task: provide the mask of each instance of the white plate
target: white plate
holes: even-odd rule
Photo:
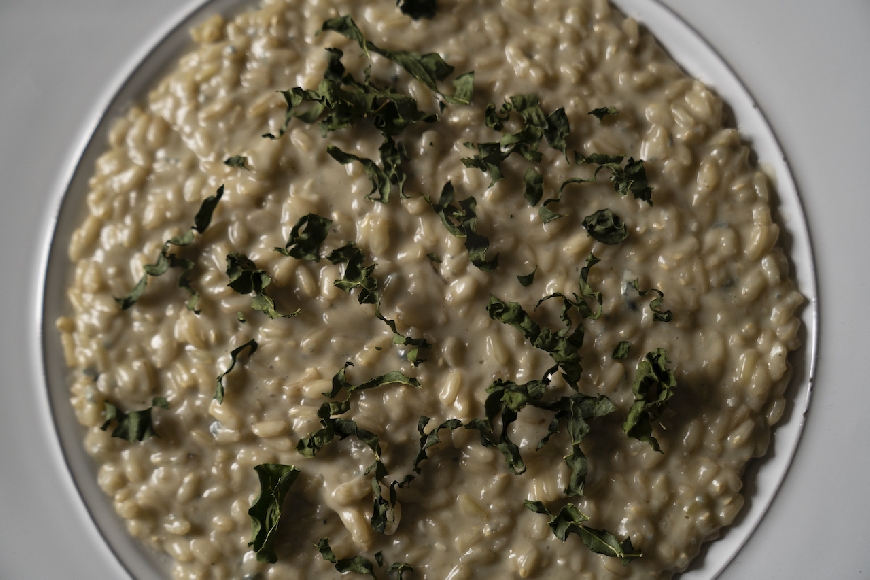
[[[23,344],[15,339],[16,333],[28,328],[33,320],[24,314],[36,315],[38,308],[34,299],[29,302],[34,306],[28,313],[8,302],[14,290],[21,290],[8,275],[3,283],[4,295],[8,297],[4,306],[3,349],[2,355],[7,377],[3,384],[23,384],[30,389],[25,397],[16,392],[8,394],[3,409],[0,435],[4,435],[2,451],[3,465],[8,466],[0,479],[0,522],[0,574],[0,578],[42,578],[64,573],[66,577],[92,577],[99,572],[110,578],[120,578],[118,569],[101,545],[99,538],[83,516],[84,511],[75,494],[70,492],[69,477],[65,473],[56,442],[52,440],[50,420],[46,410],[47,398],[32,390],[41,388],[37,365],[27,368],[22,363],[28,356],[36,364],[38,353],[38,332],[25,330],[31,339]],[[784,224],[793,234],[792,256],[797,265],[803,293],[814,295],[812,281],[808,274],[810,261],[809,247],[800,224],[799,211],[790,178],[783,179],[787,174],[781,153],[774,141],[766,151],[762,136],[768,130],[749,99],[746,115],[737,105],[742,90],[717,58],[689,32],[658,6],[641,0],[619,2],[628,12],[646,23],[685,66],[715,86],[735,108],[743,131],[748,130],[762,159],[772,164],[780,180],[779,187],[783,200],[782,216]],[[53,194],[46,193],[52,189],[45,185],[57,180],[57,162],[66,149],[69,160],[78,154],[71,152],[73,129],[80,128],[82,122],[63,125],[61,121],[67,108],[53,110],[39,110],[49,121],[38,121],[31,124],[8,122],[4,113],[2,129],[9,125],[15,130],[12,134],[27,143],[31,136],[27,129],[32,126],[42,129],[42,136],[53,142],[59,140],[63,143],[59,146],[55,143],[48,151],[34,150],[27,157],[27,168],[49,170],[49,176],[17,177],[5,182],[17,185],[26,192],[37,191],[36,195],[26,196],[7,193],[4,197],[12,200],[11,210],[2,214],[4,239],[7,248],[14,247],[13,241],[21,239],[32,246],[40,232],[46,240],[52,214],[59,201],[59,193],[64,187],[55,187]],[[797,439],[797,430],[801,423],[802,414],[793,412],[788,423],[777,431],[774,457],[769,461],[765,462],[758,476],[749,514],[730,532],[707,553],[700,568],[684,576],[694,578],[710,577],[750,532],[773,493]],[[7,17],[24,15],[23,21],[49,28],[66,24],[67,19],[53,11],[42,13],[26,7],[30,4],[12,2],[0,7],[0,48],[9,48],[5,43],[12,28]],[[19,260],[19,255],[5,255],[3,263],[6,272],[29,272],[31,282],[39,275],[36,252],[32,249]],[[825,230],[825,239],[850,240],[845,234],[846,226],[855,226],[854,216],[848,213],[844,216],[837,214],[836,219],[828,213],[822,214],[815,221],[836,229],[837,222],[845,224],[843,230]],[[171,15],[160,14],[159,8],[167,8],[169,1],[151,11],[141,8],[140,13],[151,16],[149,31],[158,30],[177,17],[179,10],[174,8]],[[28,62],[36,55],[36,66],[46,68],[48,62],[56,61],[58,53],[55,46],[49,44],[28,53]],[[836,148],[830,148],[824,173],[826,177],[848,152],[848,146]],[[4,94],[2,103],[8,111],[12,105],[18,106],[15,111],[19,110],[25,91],[18,90]],[[26,81],[28,74],[5,58],[0,63],[0,73],[12,69],[14,79]],[[141,33],[136,42],[119,40],[108,35],[100,37],[110,45],[121,45],[127,52],[134,46],[143,44]],[[837,559],[841,570],[857,573],[858,567],[847,565],[860,563],[860,557],[848,557]],[[843,530],[847,541],[856,536],[866,538],[866,528],[857,524]],[[851,503],[853,516],[848,521],[856,521],[867,515],[866,503]],[[80,113],[85,107],[83,95],[93,98],[92,92],[70,90],[80,100],[75,103]],[[798,412],[804,407],[806,382],[796,394],[795,404]],[[859,314],[850,320],[842,318],[843,328],[852,329],[861,326],[861,318]],[[850,409],[849,418],[859,411],[860,405],[850,405],[845,399],[837,405],[839,410]],[[800,541],[795,530],[777,529],[774,523],[775,534]],[[837,545],[833,540],[822,537],[817,539],[821,546],[821,554]],[[4,179],[14,166],[6,160],[14,158],[10,155],[0,155],[3,160],[2,173]],[[78,0],[85,8],[99,5],[102,9],[109,9],[108,2],[85,0]],[[809,355],[803,362],[805,366],[804,379],[808,380],[811,375],[808,365],[813,358]],[[37,91],[33,92],[36,103],[51,102]],[[847,108],[847,112],[860,119],[860,109],[856,106]],[[107,86],[106,68],[95,80]],[[63,130],[53,140],[49,129],[57,129],[60,122]],[[17,151],[3,139],[3,153]],[[97,115],[104,105],[104,100],[95,107],[91,104],[89,108]],[[788,570],[789,560],[769,570]],[[856,450],[846,440],[840,444],[839,449]],[[836,507],[847,505],[827,499],[822,503]],[[856,10],[854,14],[864,17],[866,23],[870,13]],[[835,561],[822,555],[813,559],[817,562]],[[866,429],[852,428],[853,434],[866,435]],[[754,39],[762,38],[765,31],[756,29]],[[749,546],[769,540],[755,537]],[[93,159],[84,166],[85,174],[91,170]],[[39,557],[44,550],[51,553],[51,558]],[[58,293],[58,285],[50,284],[50,291]],[[71,67],[80,74],[88,67]],[[833,260],[835,267],[844,261],[843,257]],[[802,161],[816,161],[804,153]],[[844,351],[838,353],[840,361],[845,362]],[[97,490],[96,501],[102,501],[102,493]],[[825,443],[820,436],[814,448]],[[61,38],[74,38],[76,34],[61,35]],[[69,457],[71,464],[75,467],[77,459]],[[788,482],[797,477],[793,470]],[[753,569],[758,570],[757,565],[765,562],[759,559]],[[860,61],[855,59],[852,66],[860,66]],[[33,187],[34,182],[41,183],[42,188]],[[716,31],[715,21],[708,30]],[[804,562],[810,557],[804,555],[799,561]],[[57,105],[69,105],[60,99]],[[63,421],[59,421],[61,430],[65,429]],[[866,474],[868,470],[864,466],[860,473]],[[837,37],[829,36],[828,41],[835,41]],[[111,536],[115,539],[119,535],[112,531]],[[725,11],[734,17],[736,11]],[[852,295],[853,300],[859,297],[857,292]],[[20,99],[14,102],[7,95]],[[56,307],[58,301],[52,300],[51,304]],[[827,457],[815,457],[823,462]],[[136,92],[126,93],[125,99]],[[57,86],[53,94],[61,94],[58,90]],[[848,167],[840,167],[844,174]],[[725,576],[738,577],[726,572]],[[737,567],[743,565],[738,558]],[[723,554],[717,554],[720,546]],[[830,312],[841,312],[831,308]],[[798,494],[807,493],[799,489]],[[811,315],[808,324],[813,322]],[[16,38],[25,38],[20,34]],[[66,136],[66,140],[57,137]],[[31,143],[40,141],[31,139]]]

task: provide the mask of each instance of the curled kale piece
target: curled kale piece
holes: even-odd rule
[[[111,434],[112,437],[123,439],[130,442],[141,441],[156,436],[153,425],[152,416],[152,410],[157,407],[168,408],[168,403],[164,397],[154,397],[152,401],[152,406],[142,410],[125,413],[107,401],[104,404],[104,413],[105,419],[100,428],[105,432],[114,422],[115,426]]]
[[[300,472],[295,466],[269,463],[258,465],[254,467],[260,483],[260,493],[248,511],[252,526],[252,539],[248,545],[252,546],[258,561],[268,563],[275,563],[278,559],[273,547],[274,534],[277,529],[282,513],[283,504],[290,488],[298,477]]]
[[[190,284],[190,274],[195,265],[193,261],[181,257],[170,252],[171,246],[182,247],[191,245],[194,241],[196,233],[203,234],[210,224],[214,210],[225,192],[222,184],[213,196],[208,196],[202,203],[194,219],[194,224],[190,229],[180,236],[175,236],[166,241],[155,263],[145,265],[143,275],[131,291],[121,298],[115,297],[115,302],[124,310],[129,309],[140,299],[146,290],[148,277],[155,277],[163,275],[171,268],[177,268],[182,270],[178,283],[179,287],[185,289],[190,296],[186,304],[186,308],[199,315],[200,294]]]
[[[486,254],[490,244],[489,239],[477,232],[478,218],[476,214],[476,201],[475,197],[469,197],[454,204],[455,192],[452,183],[448,181],[443,188],[438,203],[434,202],[429,197],[425,198],[439,216],[446,229],[454,236],[463,240],[471,262],[476,267],[483,271],[488,272],[494,270],[498,264],[498,254],[487,261]]]
[[[660,446],[652,433],[652,424],[663,412],[677,385],[673,371],[668,369],[666,365],[671,362],[668,358],[664,349],[659,348],[652,352],[647,353],[645,357],[637,366],[635,383],[632,387],[635,399],[631,407],[627,418],[623,425],[624,432],[631,437],[643,441],[648,442],[655,451],[661,452]]]
[[[588,548],[596,553],[611,557],[621,558],[624,566],[634,559],[642,556],[641,552],[635,549],[628,537],[621,542],[611,533],[607,531],[588,527],[584,524],[589,518],[574,505],[570,503],[566,505],[554,516],[541,501],[524,501],[525,506],[532,512],[548,516],[550,527],[556,537],[564,542],[571,533],[577,534]]]

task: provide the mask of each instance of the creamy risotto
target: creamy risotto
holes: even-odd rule
[[[115,123],[91,180],[85,216],[68,245],[75,272],[68,289],[70,313],[57,321],[71,375],[71,397],[99,483],[132,535],[168,556],[167,576],[178,579],[304,579],[354,574],[409,579],[528,578],[564,579],[669,578],[742,510],[741,473],[748,460],[763,454],[786,405],[783,396],[790,374],[787,352],[798,347],[800,297],[776,240],[767,178],[755,168],[737,130],[723,123],[723,104],[703,83],[687,77],[646,31],[601,0],[442,0],[433,19],[405,14],[390,0],[269,0],[235,16],[213,16],[191,31],[195,45],[143,101]]]

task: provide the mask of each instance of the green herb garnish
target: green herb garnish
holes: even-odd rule
[[[438,214],[449,233],[458,238],[463,240],[471,262],[474,266],[485,272],[493,271],[498,266],[498,255],[487,261],[486,254],[489,247],[489,239],[477,233],[476,199],[472,196],[460,201],[454,206],[455,193],[452,183],[448,181],[443,188],[438,202],[433,202],[429,197],[425,197],[426,201],[432,206],[434,211]]]
[[[400,8],[401,12],[409,16],[414,20],[425,19],[431,19],[435,17],[438,8],[438,4],[437,0],[397,0],[397,4]]]
[[[222,404],[224,397],[224,388],[223,379],[235,366],[239,355],[244,349],[249,348],[248,356],[249,357],[255,353],[258,347],[258,343],[253,339],[232,350],[230,354],[231,358],[231,364],[225,371],[218,375],[216,382],[216,390],[213,398],[218,401],[219,404]]]
[[[234,252],[227,255],[227,265],[226,272],[230,281],[227,285],[239,294],[252,294],[251,307],[266,314],[270,319],[294,317],[298,314],[299,310],[289,313],[281,313],[277,311],[273,300],[265,294],[265,288],[271,284],[272,279],[265,271],[256,267],[255,263],[243,254]]]
[[[274,536],[281,517],[282,509],[287,493],[298,477],[300,471],[293,466],[267,463],[258,465],[254,467],[260,481],[260,493],[248,511],[252,526],[252,539],[248,545],[253,547],[258,561],[268,563],[274,563],[278,560],[273,546]]]
[[[537,269],[537,265],[532,272],[526,275],[518,275],[517,278],[519,282],[522,286],[526,287],[530,286],[533,282]]]
[[[418,431],[420,435],[420,448],[413,462],[413,469],[418,475],[421,471],[420,465],[424,460],[428,458],[427,450],[441,441],[438,434],[441,430],[446,429],[453,431],[462,426],[462,422],[457,419],[448,419],[433,429],[427,434],[424,429],[431,419],[423,415],[418,422]]]
[[[369,560],[361,556],[356,556],[352,558],[338,559],[331,548],[327,538],[322,538],[316,545],[322,558],[334,564],[337,571],[341,573],[353,572],[365,575],[374,580],[377,580],[374,571],[374,564]]]
[[[334,285],[349,293],[358,287],[358,300],[359,304],[376,304],[376,317],[385,323],[393,331],[393,344],[400,346],[412,346],[405,354],[408,360],[416,366],[426,360],[421,357],[421,349],[427,349],[432,346],[423,338],[417,339],[406,336],[398,332],[395,321],[387,318],[380,311],[380,296],[377,286],[377,281],[373,275],[375,264],[367,266],[362,265],[365,260],[364,253],[351,242],[330,253],[326,258],[333,264],[346,264],[342,279],[334,281]]]
[[[595,108],[587,114],[595,116],[601,123],[605,116],[614,116],[618,115],[618,110],[614,107],[603,107]]]
[[[588,234],[594,239],[600,242],[611,245],[616,244],[624,240],[628,237],[628,232],[624,223],[620,217],[607,208],[595,212],[585,218],[582,223]]]
[[[525,501],[524,505],[530,510],[536,513],[545,515],[550,518],[549,525],[555,536],[564,542],[569,534],[573,533],[578,535],[586,546],[593,552],[607,556],[620,558],[625,566],[635,558],[641,557],[641,552],[634,549],[629,537],[621,542],[611,533],[605,530],[593,529],[582,524],[590,519],[574,505],[569,503],[563,507],[558,514],[554,516],[541,501]]]
[[[112,437],[123,439],[130,442],[137,441],[142,441],[156,435],[153,427],[152,416],[152,409],[156,407],[168,408],[168,401],[163,397],[154,397],[152,401],[152,406],[146,409],[127,413],[121,411],[114,405],[105,400],[104,407],[105,420],[100,428],[105,432],[114,421],[115,427],[111,433]]]
[[[673,371],[666,368],[666,364],[671,362],[667,357],[664,349],[659,348],[652,352],[647,353],[644,360],[640,361],[637,367],[635,383],[632,387],[635,399],[630,409],[628,417],[623,426],[624,432],[631,437],[639,440],[648,442],[655,451],[661,452],[658,442],[652,435],[652,424],[663,412],[667,402],[673,395],[676,383]]]
[[[125,296],[120,298],[114,297],[115,302],[124,310],[128,309],[139,300],[146,290],[148,277],[154,277],[162,275],[170,268],[180,268],[182,272],[177,285],[186,290],[190,296],[186,304],[187,309],[199,314],[199,307],[200,297],[190,284],[190,274],[195,265],[191,260],[185,259],[169,252],[170,246],[183,247],[192,244],[194,240],[194,232],[202,234],[210,224],[214,210],[224,193],[224,186],[220,185],[214,196],[207,197],[202,203],[195,217],[193,226],[182,235],[173,237],[166,241],[155,263],[145,265],[143,275],[131,291]]]
[[[612,354],[612,358],[616,360],[621,360],[627,358],[631,347],[631,343],[627,341],[620,341],[614,349]]]
[[[663,303],[664,293],[654,287],[647,290],[641,291],[639,288],[637,279],[636,279],[627,284],[628,286],[633,288],[637,291],[639,295],[643,297],[650,293],[654,293],[658,296],[649,303],[650,309],[653,313],[654,320],[664,322],[670,322],[673,318],[673,313],[669,310],[664,311],[660,309]]]
[[[299,219],[292,228],[287,242],[284,248],[275,248],[275,251],[289,257],[315,262],[319,262],[321,246],[328,234],[332,220],[313,214],[307,214]]]
[[[372,184],[372,190],[365,198],[386,204],[389,200],[392,187],[396,186],[400,194],[404,196],[404,185],[406,178],[405,174],[401,167],[401,162],[407,158],[407,154],[402,144],[396,145],[390,136],[385,134],[384,141],[379,150],[381,159],[381,168],[372,160],[344,152],[334,145],[327,145],[327,153],[340,163],[345,164],[359,162],[363,167]]]
[[[532,403],[540,408],[557,412],[550,423],[547,435],[539,443],[536,449],[540,449],[548,443],[551,437],[559,431],[560,423],[565,422],[571,441],[571,451],[564,457],[566,464],[571,471],[567,487],[564,491],[567,496],[578,496],[583,495],[585,487],[585,480],[588,470],[587,459],[580,446],[583,439],[588,433],[590,428],[587,421],[597,417],[602,417],[616,410],[614,404],[605,396],[590,397],[581,393],[575,393],[569,396],[561,398],[551,403]]]
[[[224,164],[230,167],[239,168],[245,169],[250,171],[250,167],[248,165],[248,161],[247,157],[243,156],[232,156],[224,160]]]
[[[459,104],[469,104],[471,96],[468,87],[472,84],[473,72],[466,73],[458,77],[454,85],[457,90],[453,96],[449,96],[441,92],[437,87],[437,83],[444,81],[455,69],[449,65],[436,53],[419,54],[415,52],[399,50],[395,51],[381,48],[366,40],[358,27],[350,16],[347,15],[327,20],[322,27],[322,31],[335,31],[349,39],[356,41],[367,57],[372,52],[388,59],[399,65],[414,78],[422,82],[432,91],[442,96],[447,102]]]

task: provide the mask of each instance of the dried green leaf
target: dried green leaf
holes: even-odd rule
[[[231,364],[226,370],[217,377],[216,382],[216,389],[214,399],[218,401],[219,404],[222,404],[224,397],[224,388],[223,379],[235,366],[239,355],[244,349],[249,348],[248,357],[252,356],[256,351],[258,347],[258,343],[253,339],[232,350],[230,354],[231,358]]]
[[[422,416],[418,423],[418,431],[420,435],[420,448],[413,462],[413,469],[418,475],[421,471],[419,466],[424,460],[428,458],[427,450],[440,442],[439,431],[446,429],[453,431],[462,426],[462,422],[457,419],[450,419],[445,421],[433,429],[427,434],[424,429],[430,420],[429,417]]]
[[[530,274],[524,275],[518,275],[517,278],[519,282],[522,286],[527,287],[533,283],[535,274],[537,270],[537,265]]]
[[[664,294],[659,289],[653,288],[641,291],[638,286],[638,282],[636,279],[631,282],[628,285],[636,290],[639,295],[643,297],[650,293],[654,293],[658,296],[652,300],[649,305],[650,310],[652,311],[654,320],[664,322],[670,322],[673,318],[673,314],[671,310],[662,311],[661,307],[663,303]]]
[[[258,269],[253,261],[243,254],[234,252],[227,255],[227,263],[226,272],[230,280],[228,286],[241,295],[252,294],[251,307],[266,314],[270,318],[274,319],[280,317],[287,318],[295,316],[301,311],[297,310],[290,313],[280,313],[275,308],[274,301],[265,294],[265,288],[271,284],[272,279],[264,270]]]
[[[612,354],[612,358],[616,360],[621,360],[627,358],[630,350],[631,344],[629,341],[620,341],[614,349]]]
[[[603,107],[595,108],[587,114],[595,116],[601,123],[605,116],[614,116],[618,115],[618,110],[614,107]]]
[[[321,246],[327,237],[332,220],[313,214],[307,214],[299,219],[292,228],[286,244],[284,248],[275,248],[276,251],[286,256],[319,263]]]
[[[129,442],[140,441],[156,436],[152,420],[152,408],[157,407],[168,408],[168,403],[164,397],[154,397],[152,401],[152,406],[146,409],[125,413],[107,401],[104,402],[104,421],[100,428],[105,432],[114,421],[115,427],[111,433],[112,437],[123,439]]]
[[[224,160],[224,164],[230,167],[236,168],[240,168],[251,171],[248,165],[248,161],[247,157],[243,156],[232,156]]]
[[[523,309],[521,305],[515,302],[505,302],[494,296],[490,296],[487,311],[492,319],[514,327],[521,332],[532,345],[549,353],[557,365],[547,373],[560,368],[567,383],[576,390],[582,371],[578,350],[583,341],[582,325],[572,331],[569,326],[559,331],[555,331],[537,324]],[[566,309],[563,313],[563,320],[570,324]]]
[[[435,17],[438,8],[438,4],[437,0],[397,0],[397,5],[399,6],[402,13],[407,15],[414,20],[425,19],[431,19]]]
[[[258,561],[266,563],[274,563],[278,560],[273,547],[274,534],[277,529],[282,513],[283,504],[290,488],[297,478],[300,472],[293,466],[288,465],[265,463],[254,467],[260,483],[260,493],[248,511],[252,526],[252,538],[248,545],[252,546]]]
[[[374,580],[377,580],[374,571],[374,564],[369,560],[361,556],[356,556],[352,558],[338,559],[335,555],[329,544],[328,539],[322,538],[316,545],[322,558],[327,561],[333,563],[336,570],[341,573],[353,572],[365,575]]]
[[[194,224],[193,229],[202,235],[211,223],[214,212],[224,193],[224,187],[222,184],[213,196],[208,196],[202,203],[194,219]]]
[[[570,132],[570,127],[568,118],[563,107],[552,112],[547,118],[547,125],[544,131],[544,135],[550,147],[558,150],[565,154],[567,160],[566,145],[566,140]]]
[[[535,206],[541,199],[543,195],[543,175],[531,168],[528,168],[524,176],[525,191],[524,196],[530,206]]]
[[[608,208],[597,211],[585,218],[582,223],[588,234],[594,239],[600,242],[611,245],[619,243],[628,237],[628,231],[622,219]]]
[[[592,551],[606,556],[620,558],[625,566],[634,559],[642,556],[641,552],[634,549],[628,537],[621,542],[611,533],[607,531],[587,527],[582,523],[589,520],[588,516],[579,511],[577,507],[570,503],[561,508],[560,512],[554,516],[541,501],[525,501],[524,504],[530,511],[550,517],[549,524],[555,536],[564,542],[569,534],[574,533],[578,535],[586,546]]]
[[[474,266],[485,272],[493,271],[498,266],[498,254],[488,261],[486,257],[486,253],[489,247],[489,239],[477,233],[476,198],[468,197],[454,205],[455,192],[452,183],[448,181],[443,188],[438,202],[433,202],[430,198],[425,197],[426,201],[431,205],[449,232],[457,238],[463,239],[471,262]]]
[[[661,452],[659,444],[652,434],[652,423],[662,414],[669,399],[673,396],[676,385],[676,381],[673,371],[666,368],[667,364],[671,362],[668,358],[664,349],[659,348],[652,352],[647,353],[644,360],[640,361],[637,367],[635,383],[632,387],[635,400],[631,407],[627,418],[623,425],[624,432],[631,437],[639,440],[648,442],[655,451]]]

